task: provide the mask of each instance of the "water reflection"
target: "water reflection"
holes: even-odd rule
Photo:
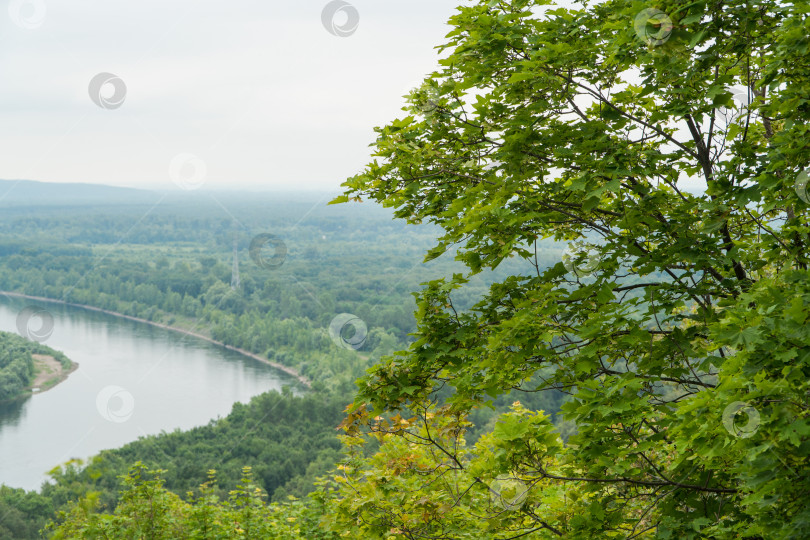
[[[6,426],[18,426],[24,418],[25,403],[33,396],[29,395],[25,395],[16,399],[0,402],[0,430]]]

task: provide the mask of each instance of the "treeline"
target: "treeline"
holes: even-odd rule
[[[328,531],[323,526],[327,521],[325,500],[314,498],[305,504],[295,499],[281,503],[265,504],[264,492],[254,483],[251,467],[245,467],[239,484],[225,498],[214,492],[219,485],[215,471],[211,471],[210,479],[188,500],[184,500],[165,488],[160,470],[151,470],[138,461],[124,479],[121,501],[114,513],[97,513],[98,502],[95,494],[90,494],[61,513],[61,524],[50,524],[54,539],[77,538],[141,538],[145,531],[154,540],[190,538],[301,539],[308,538],[337,539],[342,536],[335,530]]]
[[[0,402],[15,398],[22,394],[32,383],[36,375],[36,371],[32,354],[39,354],[52,356],[62,364],[65,368],[69,368],[71,364],[70,360],[61,353],[35,341],[30,341],[20,336],[6,332],[0,332]]]
[[[336,517],[348,499],[339,495],[334,468],[345,450],[336,436],[336,429],[345,416],[343,399],[317,394],[296,397],[288,391],[267,393],[254,398],[247,404],[235,404],[230,415],[195,429],[145,437],[118,449],[104,451],[85,463],[74,461],[51,470],[52,483],[44,483],[40,493],[0,487],[0,537],[27,540],[45,536],[53,538],[97,538],[105,530],[109,538],[125,537],[144,527],[154,527],[156,538],[338,538],[348,524]],[[527,394],[510,396],[538,404],[548,398],[546,405],[555,406],[554,394]],[[494,427],[495,411],[489,424],[468,437],[476,440]],[[195,536],[198,527],[209,527],[207,536]],[[403,455],[419,455],[425,449],[414,448]],[[239,534],[236,529],[248,530],[249,522],[253,536]],[[150,504],[155,512],[137,512]],[[374,453],[377,445],[370,445],[366,452]]]
[[[217,207],[203,201],[159,207],[139,222],[146,208],[138,206],[88,211],[74,208],[50,209],[46,217],[19,210],[0,217],[0,289],[89,305],[161,323],[187,328],[298,370],[315,383],[315,389],[333,388],[343,393],[354,391],[354,382],[378,357],[406,347],[415,328],[412,292],[429,279],[452,273],[460,267],[450,254],[424,264],[418,262],[434,241],[438,230],[425,226],[415,231],[390,220],[390,214],[378,207],[343,208],[339,214],[332,208],[301,202],[236,199],[228,203],[241,220],[238,227]],[[340,313],[351,313],[364,321],[370,332],[358,352],[336,346],[327,333],[331,320]],[[263,268],[250,258],[248,248],[253,234],[270,231],[284,241],[289,251],[279,268]],[[504,273],[534,269],[521,260],[506,262],[500,270],[477,276],[453,299],[458,309],[468,308],[487,291],[488,284]],[[552,265],[559,259],[561,249],[552,243],[539,244],[539,264]],[[240,263],[240,288],[231,289],[233,237],[237,239]]]
[[[193,429],[145,437],[117,449],[103,451],[85,463],[74,461],[51,470],[52,483],[44,483],[40,493],[4,487],[0,489],[0,537],[17,539],[40,538],[38,531],[56,516],[56,511],[67,508],[68,503],[91,496],[101,512],[113,512],[120,502],[119,493],[126,485],[121,481],[133,463],[139,461],[149,468],[166,470],[162,477],[165,488],[177,496],[185,498],[208,480],[210,470],[217,470],[218,485],[211,488],[211,494],[224,499],[228,499],[228,490],[240,483],[243,467],[252,467],[253,483],[273,500],[283,502],[290,496],[301,497],[313,490],[316,478],[326,474],[340,457],[340,443],[336,436],[336,428],[344,415],[345,399],[314,393],[298,397],[286,391],[265,393],[252,399],[248,404],[236,403],[228,416]]]

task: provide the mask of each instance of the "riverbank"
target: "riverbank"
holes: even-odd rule
[[[51,355],[37,354],[31,354],[32,358],[34,362],[36,373],[35,379],[27,389],[28,393],[41,393],[51,389],[68,378],[69,375],[79,367],[78,363],[71,361],[70,367],[66,369],[62,364]]]
[[[202,334],[178,327],[160,323],[96,307],[43,297],[35,296],[12,292],[0,291],[0,293],[7,296],[65,305],[102,313],[113,316],[153,326],[194,337],[235,352],[268,365],[293,377],[306,387],[311,389],[311,383],[308,378],[302,375],[294,369],[269,360],[247,350],[227,345]]]

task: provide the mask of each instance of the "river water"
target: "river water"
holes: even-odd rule
[[[236,401],[247,402],[252,396],[297,383],[292,377],[260,362],[194,337],[117,317],[80,308],[0,296],[0,330],[17,333],[16,315],[26,306],[36,306],[46,310],[53,316],[53,332],[43,343],[64,353],[80,366],[66,380],[49,390],[20,400],[0,404],[0,484],[38,490],[50,469],[73,458],[86,458],[103,449],[118,447],[146,435],[203,425],[215,418],[227,415]]]

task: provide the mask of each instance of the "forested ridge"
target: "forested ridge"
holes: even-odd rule
[[[131,232],[126,228],[131,209],[98,214],[66,209],[40,218],[32,208],[0,218],[0,288],[92,305],[190,328],[298,369],[313,381],[312,394],[264,394],[204,428],[146,438],[52,472],[56,483],[35,494],[2,488],[2,526],[25,539],[57,515],[41,534],[57,538],[571,538],[800,539],[810,537],[810,192],[810,59],[810,6],[805,2],[671,2],[653,6],[620,0],[564,7],[523,0],[465,2],[452,18],[437,70],[409,95],[403,116],[377,128],[373,160],[325,207],[298,220],[292,204],[227,201],[242,223],[207,216],[222,205],[170,206]],[[231,286],[230,255],[234,237],[242,254],[264,232],[285,243],[283,264],[245,263],[240,287]],[[344,347],[355,336],[330,333],[330,321],[343,312],[364,320],[370,332],[360,347]]]

